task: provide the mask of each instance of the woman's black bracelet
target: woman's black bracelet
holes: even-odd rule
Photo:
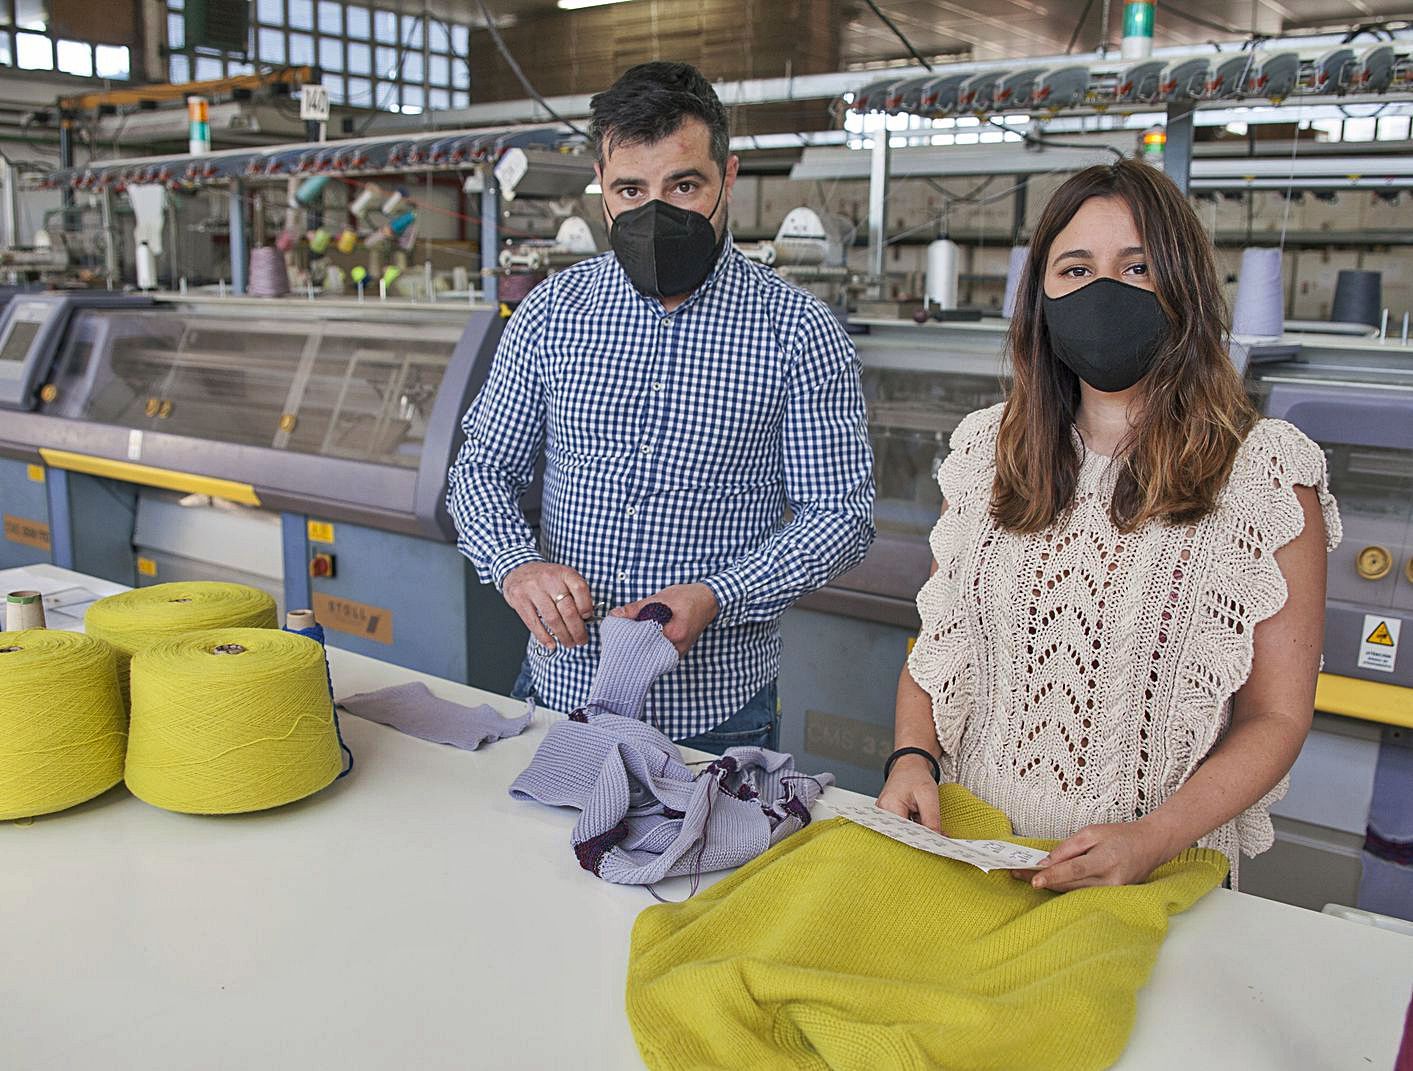
[[[885,763],[884,770],[884,780],[886,781],[893,765],[897,759],[910,754],[920,755],[926,759],[930,767],[934,781],[940,784],[941,776],[940,766],[936,757],[924,749],[915,747],[904,747],[893,752]]]

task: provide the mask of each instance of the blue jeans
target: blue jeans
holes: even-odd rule
[[[708,731],[687,739],[676,741],[683,746],[715,754],[722,754],[728,747],[755,746],[778,751],[779,743],[778,691],[776,680],[771,680],[734,714]],[[535,695],[530,661],[527,656],[511,692],[512,698],[525,699]]]

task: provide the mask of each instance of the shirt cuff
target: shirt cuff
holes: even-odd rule
[[[733,570],[726,570],[702,581],[712,592],[718,604],[718,612],[716,621],[722,624],[731,624],[736,622],[745,607],[747,590],[745,578]]]
[[[545,561],[533,544],[516,544],[499,552],[492,560],[491,569],[497,591],[503,591],[503,585],[510,572],[522,565],[533,562]]]

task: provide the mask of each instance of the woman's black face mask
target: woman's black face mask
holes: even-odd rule
[[[659,298],[679,296],[692,292],[708,277],[720,255],[724,237],[718,238],[711,221],[721,203],[725,186],[724,178],[711,212],[704,215],[655,199],[615,217],[609,212],[611,245],[622,267],[636,288],[646,295]]]
[[[1053,352],[1071,370],[1094,389],[1108,393],[1125,391],[1141,381],[1151,368],[1168,334],[1167,322],[1154,292],[1109,278],[1100,278],[1060,298],[1043,297],[1044,315]]]

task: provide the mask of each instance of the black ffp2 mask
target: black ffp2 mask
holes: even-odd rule
[[[710,220],[720,205],[724,190],[724,181],[709,215],[684,209],[661,200],[653,200],[615,217],[610,213],[610,239],[613,250],[628,277],[640,292],[658,299],[691,293],[708,277],[720,255],[725,235],[719,239]]]
[[[1168,333],[1168,324],[1154,292],[1109,278],[1100,278],[1060,298],[1043,297],[1044,315],[1053,352],[1071,370],[1094,389],[1108,393],[1124,391],[1141,381],[1151,368]]]

